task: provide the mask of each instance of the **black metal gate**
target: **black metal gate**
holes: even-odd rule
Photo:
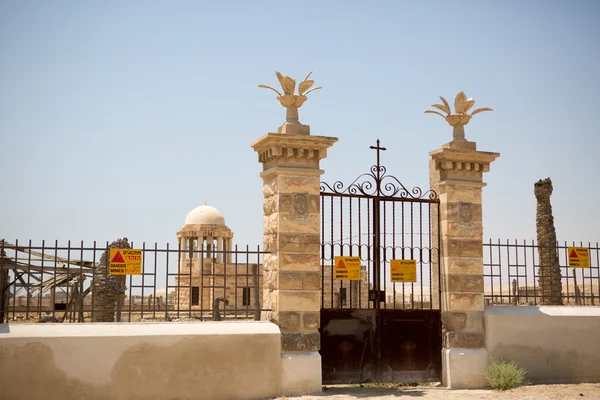
[[[377,139],[377,146],[371,146],[377,153],[377,163],[347,186],[338,181],[333,184],[321,183],[321,265],[322,269],[321,346],[323,383],[399,382],[439,381],[441,368],[441,340],[439,252],[439,201],[436,193],[415,188],[409,190],[396,178],[387,174],[386,168],[380,164],[380,152],[385,150]],[[335,278],[335,256],[358,256],[360,260],[360,280],[339,280]],[[408,281],[398,282],[398,275],[391,276],[391,260],[415,260],[414,275]]]

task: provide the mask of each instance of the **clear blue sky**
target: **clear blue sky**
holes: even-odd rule
[[[238,244],[262,244],[262,192],[261,169],[250,143],[283,123],[285,112],[270,91],[256,88],[259,83],[276,85],[275,69],[300,81],[309,70],[323,90],[315,92],[300,110],[301,121],[312,126],[312,134],[340,137],[323,164],[326,181],[342,180],[348,184],[374,162],[374,153],[367,148],[379,138],[388,149],[382,161],[406,186],[428,187],[428,153],[451,139],[451,127],[439,117],[422,113],[442,95],[452,101],[460,89],[477,101],[476,107],[494,107],[494,112],[477,115],[466,128],[467,138],[478,142],[478,149],[502,153],[485,176],[484,203],[484,237],[533,239],[535,235],[534,181],[550,176],[554,183],[553,208],[559,240],[600,241],[598,104],[600,93],[600,1],[462,1],[458,2],[372,1],[211,1],[0,1],[0,119],[2,183],[0,202],[0,236],[9,239],[106,241],[125,236],[136,242],[173,243],[188,211],[206,201],[223,212]]]

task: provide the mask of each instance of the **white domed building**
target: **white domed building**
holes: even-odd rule
[[[233,233],[226,225],[224,216],[215,208],[207,205],[203,205],[195,208],[188,213],[185,219],[185,224],[177,234],[180,249],[189,250],[190,242],[197,251],[199,245],[206,250],[209,257],[216,251],[218,260],[222,262],[223,250],[230,250],[232,246]],[[229,258],[228,262],[232,262]]]
[[[187,214],[184,225],[177,233],[178,243],[180,251],[179,273],[176,279],[176,290],[175,300],[180,310],[191,309],[198,318],[200,314],[210,320],[215,299],[226,298],[227,302],[221,301],[218,307],[222,310],[225,302],[226,317],[240,315],[247,316],[248,312],[255,312],[256,302],[260,303],[262,295],[258,285],[261,268],[256,259],[248,259],[245,252],[235,253],[232,239],[234,234],[226,224],[225,219],[219,210],[206,204],[195,208]]]

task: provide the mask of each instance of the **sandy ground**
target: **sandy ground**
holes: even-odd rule
[[[440,386],[396,387],[369,387],[363,388],[356,386],[341,386],[325,388],[322,394],[317,395],[293,397],[281,397],[277,399],[297,400],[382,400],[402,398],[406,399],[439,400],[472,400],[476,399],[495,400],[522,400],[547,399],[552,400],[585,399],[595,399],[600,400],[600,384],[573,384],[571,385],[533,385],[503,392],[488,390],[454,390],[446,389]]]

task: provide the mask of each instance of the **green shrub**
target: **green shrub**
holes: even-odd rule
[[[520,387],[529,383],[525,378],[527,371],[519,366],[515,361],[501,361],[495,360],[490,363],[486,369],[485,374],[486,379],[491,388],[499,390],[506,390]]]

